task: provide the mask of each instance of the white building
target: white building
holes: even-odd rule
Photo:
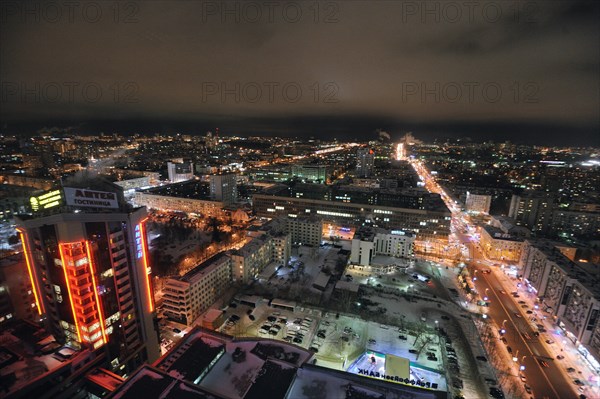
[[[215,200],[220,201],[227,205],[232,204],[237,202],[237,183],[235,174],[221,174],[217,175],[210,175],[210,193],[211,199]]]
[[[413,252],[413,245],[416,237],[413,233],[400,230],[387,230],[379,228],[365,227],[361,227],[356,232],[352,241],[350,263],[358,264],[369,267],[374,256],[380,255],[407,258],[411,256]]]
[[[234,280],[245,283],[258,276],[263,269],[272,261],[273,252],[272,245],[272,237],[266,234],[254,238],[240,249],[231,251],[232,267],[232,275]]]
[[[491,195],[474,194],[468,191],[467,190],[466,196],[465,207],[466,211],[482,213],[489,214],[491,203]]]
[[[232,259],[224,253],[219,253],[196,267],[182,277],[168,279],[163,290],[164,294],[164,302],[162,307],[165,316],[187,325],[191,325],[199,316],[215,302],[232,283]]]
[[[156,209],[168,211],[176,211],[180,212],[202,214],[200,215],[220,217],[224,215],[223,210],[224,205],[222,202],[198,199],[178,197],[156,194],[147,191],[139,192],[135,193],[134,201],[136,205],[145,206],[151,209]]]
[[[173,183],[175,183],[193,179],[194,177],[194,170],[192,162],[183,162],[183,160],[177,160],[181,162],[167,162],[168,179]]]
[[[286,231],[290,234],[292,243],[297,244],[315,247],[320,247],[323,228],[323,222],[321,218],[315,217],[309,217],[299,216],[297,217],[288,217],[286,220]]]

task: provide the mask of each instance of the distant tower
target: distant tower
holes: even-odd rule
[[[36,214],[16,217],[17,229],[22,242],[27,270],[35,300],[35,308],[46,327],[57,339],[77,347],[104,352],[108,367],[118,374],[129,373],[145,362],[152,362],[160,356],[160,350],[154,317],[155,313],[148,255],[145,208],[133,208],[125,202],[121,187],[99,180],[73,183],[63,189],[62,203]]]
[[[368,148],[362,148],[358,149],[357,154],[357,161],[356,174],[361,177],[367,177],[371,176],[374,166],[374,154],[373,150],[367,147]]]
[[[210,175],[210,194],[212,199],[222,202],[229,205],[237,202],[237,182],[235,174],[222,174],[218,175]]]

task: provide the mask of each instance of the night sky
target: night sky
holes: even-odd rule
[[[215,2],[209,1],[81,2],[71,8],[62,1],[49,3],[2,1],[0,20],[1,131],[5,133],[32,133],[44,127],[56,127],[77,133],[118,132],[174,132],[202,134],[217,127],[228,134],[261,134],[348,138],[376,138],[375,129],[385,129],[395,138],[409,131],[422,138],[469,136],[477,140],[510,140],[541,144],[600,145],[600,5],[594,1],[473,1],[470,8],[459,2],[377,1],[311,2]]]

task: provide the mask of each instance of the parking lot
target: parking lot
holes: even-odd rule
[[[445,386],[444,367],[439,338],[437,334],[428,331],[416,332],[410,330],[362,320],[355,316],[324,312],[306,307],[293,311],[270,307],[267,300],[258,302],[256,307],[233,302],[226,310],[226,320],[219,329],[222,332],[234,336],[267,338],[285,341],[313,351],[318,365],[345,371],[368,350],[407,358],[416,367],[423,367],[421,374],[431,373],[440,387]]]

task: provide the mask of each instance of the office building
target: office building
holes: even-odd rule
[[[45,323],[45,328],[60,341],[76,348],[99,351],[105,355],[108,368],[119,374],[128,373],[147,361],[154,361],[159,355],[158,337],[154,318],[155,313],[146,234],[146,208],[133,208],[126,203],[120,187],[103,180],[72,181],[62,189],[62,202],[49,209],[45,209],[31,215],[23,215],[16,218],[17,228],[22,241],[26,264],[38,313]]]
[[[486,257],[490,259],[506,262],[519,262],[524,242],[522,238],[517,237],[505,232],[498,228],[490,225],[485,225],[480,230],[480,242],[481,248]]]
[[[290,234],[292,243],[302,245],[316,247],[320,247],[323,230],[323,221],[320,217],[300,215],[296,217],[286,217],[286,231]]]
[[[176,278],[170,278],[166,281],[163,291],[164,295],[162,308],[165,316],[183,324],[190,325],[223,294],[225,290],[231,286],[232,282],[231,258],[226,253],[219,253],[200,264],[183,276]]]
[[[171,183],[176,183],[189,180],[194,178],[194,170],[192,162],[185,162],[181,160],[176,160],[167,162],[167,166],[168,178]]]
[[[480,213],[489,214],[491,203],[492,195],[487,195],[475,194],[467,190],[465,204],[465,210],[469,212],[473,212]]]
[[[357,177],[368,177],[372,175],[374,168],[374,158],[375,156],[373,150],[369,148],[361,148],[357,150],[356,157],[357,157],[356,172]]]
[[[413,247],[415,239],[415,235],[410,232],[399,230],[388,230],[366,226],[363,226],[356,231],[352,241],[350,260],[351,263],[366,266],[370,266],[374,257],[378,255],[389,256],[401,258],[407,258],[413,255]]]
[[[324,165],[310,165],[292,165],[291,171],[293,177],[298,179],[303,182],[309,182],[323,184],[327,183],[327,167]]]
[[[508,216],[514,219],[518,225],[524,226],[535,232],[546,233],[551,222],[554,203],[554,197],[548,193],[536,191],[527,191],[521,194],[512,196]]]
[[[226,205],[230,205],[237,202],[237,183],[235,174],[219,174],[219,175],[210,175],[210,199],[221,202]]]

